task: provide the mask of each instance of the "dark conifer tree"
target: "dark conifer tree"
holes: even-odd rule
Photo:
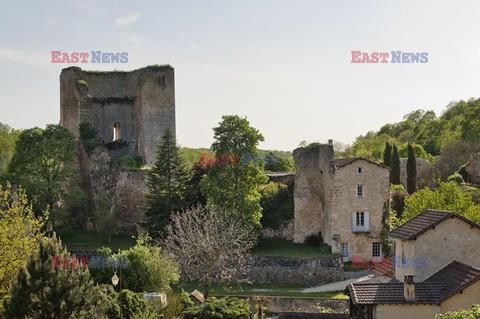
[[[407,170],[407,190],[409,194],[411,194],[415,192],[416,188],[416,178],[417,174],[416,165],[416,161],[414,152],[413,148],[410,143],[409,145],[408,143],[408,149]]]
[[[91,279],[88,268],[82,267],[79,262],[74,260],[66,250],[62,250],[60,241],[54,237],[48,238],[43,238],[40,243],[38,252],[31,257],[25,269],[21,269],[12,287],[10,299],[4,303],[4,318],[30,318],[34,319],[53,318],[59,319],[97,317],[101,317],[105,310],[101,310],[99,303],[101,295]],[[60,258],[54,260],[56,256]]]
[[[145,213],[145,220],[144,225],[154,239],[159,237],[168,223],[171,212],[181,210],[186,207],[185,195],[186,187],[189,175],[180,155],[180,150],[176,142],[175,137],[170,130],[166,130],[158,146],[155,164],[149,172],[147,180],[147,185],[149,189],[147,196],[147,205]]]
[[[400,185],[401,184],[400,179],[400,160],[398,152],[396,145],[393,145],[391,168],[391,183],[396,185]]]
[[[386,166],[391,167],[392,151],[392,147],[387,141],[385,144],[385,148],[383,158],[383,164]]]

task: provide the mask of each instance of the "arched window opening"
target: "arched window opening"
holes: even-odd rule
[[[121,127],[119,122],[116,122],[114,125],[113,137],[113,141],[117,141],[121,140]]]

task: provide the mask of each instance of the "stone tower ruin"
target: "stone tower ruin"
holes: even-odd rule
[[[92,124],[98,131],[97,137],[105,144],[113,159],[119,158],[126,155],[138,155],[142,157],[145,164],[150,165],[154,162],[157,142],[167,128],[175,133],[175,100],[174,69],[168,65],[161,66],[150,66],[129,72],[119,71],[106,72],[82,70],[78,67],[70,67],[62,70],[60,77],[61,113],[60,124],[79,136],[79,125],[84,122]]]

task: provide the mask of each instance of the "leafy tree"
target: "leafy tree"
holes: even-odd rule
[[[392,146],[387,142],[385,144],[385,149],[383,157],[383,164],[386,166],[391,167],[392,150]]]
[[[99,194],[97,202],[95,214],[94,215],[95,219],[95,223],[97,232],[108,235],[108,243],[110,243],[112,232],[113,234],[118,223],[117,219],[113,215],[111,211],[111,204],[110,200],[105,192]]]
[[[435,315],[435,319],[480,319],[480,304],[473,304],[469,309],[465,310],[463,309],[452,312],[450,311],[444,314],[437,314]]]
[[[188,173],[183,163],[179,152],[179,148],[172,132],[167,129],[163,135],[161,141],[158,146],[156,161],[153,167],[149,172],[147,180],[147,185],[149,189],[147,196],[147,207],[145,213],[145,220],[144,224],[152,237],[157,238],[164,230],[167,224],[172,211],[177,211],[183,209],[185,205],[185,193],[188,177]]]
[[[77,154],[77,150],[74,135],[65,128],[58,125],[48,125],[45,129],[35,128],[26,130],[21,133],[15,149],[15,153],[9,166],[9,170],[12,180],[24,187],[29,197],[33,199],[34,209],[37,211],[43,211],[49,208],[50,212],[50,216],[49,220],[53,230],[55,227],[56,217],[60,215],[61,211],[55,204],[65,198],[67,191],[66,185],[78,185],[77,179],[78,173],[74,162]]]
[[[397,217],[397,218],[401,218],[402,215],[404,210],[405,204],[405,200],[408,194],[402,185],[391,185],[391,189],[390,193],[391,203],[390,205],[392,209],[395,213]]]
[[[185,198],[186,196],[187,207],[194,206],[198,204],[206,205],[207,200],[201,189],[200,185],[201,181],[208,173],[210,166],[202,164],[202,160],[200,159],[193,164],[191,177],[187,183],[187,188]]]
[[[416,159],[414,153],[414,151],[411,145],[412,144],[408,144],[408,148],[407,169],[407,190],[409,194],[413,194],[415,192],[416,188],[416,179],[417,175],[416,164]]]
[[[0,180],[7,172],[8,166],[14,154],[15,148],[16,143],[20,134],[20,131],[13,130],[7,125],[0,122]]]
[[[264,171],[275,172],[293,172],[294,170],[294,166],[293,157],[283,157],[279,156],[273,152],[269,152],[265,155],[267,159],[264,169],[266,170]]]
[[[232,154],[238,155],[243,157],[238,165],[218,165],[212,166],[207,176],[202,181],[202,187],[207,197],[207,203],[219,206],[223,208],[227,211],[235,211],[240,213],[243,220],[246,224],[252,227],[259,227],[262,209],[259,203],[260,199],[260,195],[257,188],[268,181],[262,171],[262,167],[244,159],[248,156],[258,155],[257,147],[259,142],[264,140],[263,135],[256,129],[250,126],[248,120],[235,115],[222,116],[222,122],[220,122],[218,127],[214,128],[214,135],[215,141],[212,146],[217,155]]]
[[[175,262],[163,252],[161,248],[152,244],[149,236],[142,236],[137,239],[136,245],[128,250],[123,250],[113,255],[109,249],[100,249],[99,254],[104,257],[114,258],[116,260],[128,260],[128,267],[121,269],[121,282],[122,288],[128,289],[134,292],[165,292],[170,290],[170,284],[179,280],[179,274],[177,266]],[[96,282],[107,284],[111,282],[112,272],[112,268],[96,268],[90,267],[92,275]]]
[[[71,260],[69,253],[62,249],[61,244],[56,237],[41,239],[38,252],[31,257],[26,268],[21,269],[11,291],[11,299],[5,303],[5,318],[30,318],[35,319],[50,318],[63,319],[72,318],[101,317],[105,311],[99,303],[100,299],[98,287],[93,284],[88,269],[77,266],[78,268],[54,268],[52,256],[57,256]]]
[[[38,242],[42,236],[41,229],[43,225],[44,221],[41,217],[35,218],[31,205],[28,201],[24,191],[20,190],[16,193],[12,193],[10,183],[4,186],[0,185],[0,310],[2,307],[3,301],[7,299],[11,285],[14,281],[19,270],[25,267],[30,256],[36,252],[38,248]]]
[[[294,209],[293,194],[291,193],[286,185],[273,182],[269,182],[269,183],[260,187],[260,192],[261,196],[260,204],[263,210],[262,214],[261,223],[263,227],[273,228],[275,229],[282,225],[285,221],[292,220],[294,216]]]
[[[405,200],[405,208],[402,221],[405,222],[426,210],[431,209],[453,211],[477,223],[480,223],[480,206],[474,203],[471,196],[463,192],[455,182],[447,182],[445,183],[441,183],[437,189],[433,190],[426,188],[420,190],[407,197]]]
[[[241,282],[249,269],[249,265],[246,256],[255,243],[255,237],[252,233],[234,213],[228,214],[212,206],[208,209],[202,206],[198,206],[172,214],[170,223],[167,227],[166,236],[162,243],[165,248],[173,255],[180,266],[183,281],[199,281],[205,288],[204,294],[207,298],[212,282]]]
[[[400,160],[398,152],[397,147],[396,145],[393,145],[392,157],[391,170],[391,183],[396,185],[400,185],[401,184],[400,179]]]

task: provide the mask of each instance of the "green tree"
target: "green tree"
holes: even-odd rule
[[[45,318],[68,319],[74,318],[101,317],[104,313],[99,303],[100,299],[98,286],[94,286],[87,268],[82,268],[72,260],[69,253],[62,249],[61,244],[55,237],[41,239],[38,253],[31,256],[25,269],[21,269],[11,291],[11,298],[5,304],[5,318],[24,318],[41,319]],[[70,268],[52,267],[59,265],[58,261],[64,259]],[[59,256],[61,259],[54,261],[53,256]]]
[[[246,118],[242,118],[236,115],[227,115],[222,117],[222,122],[220,122],[218,127],[214,128],[214,135],[215,141],[211,146],[218,156],[231,154],[241,156],[239,165],[216,165],[212,166],[207,176],[202,181],[202,187],[207,197],[207,203],[222,207],[226,211],[235,211],[241,214],[243,221],[248,225],[254,227],[259,227],[262,209],[259,203],[260,199],[260,195],[258,191],[259,186],[266,183],[267,179],[264,175],[261,166],[249,160],[249,157],[258,155],[258,151],[257,147],[259,142],[264,140],[263,135],[256,129],[251,126]]]
[[[14,154],[15,148],[16,143],[20,134],[20,131],[13,130],[7,125],[0,122],[0,181],[7,172],[9,164]]]
[[[128,266],[121,269],[121,282],[122,288],[130,290],[134,292],[165,292],[170,290],[170,284],[179,280],[179,271],[176,263],[168,256],[163,251],[160,247],[152,244],[149,236],[142,236],[137,239],[136,245],[128,250],[123,250],[113,255],[109,249],[101,249],[99,253],[102,257],[128,261]],[[96,282],[107,284],[111,282],[113,263],[111,268],[98,268],[90,267],[92,275]]]
[[[391,184],[397,185],[401,185],[400,178],[400,160],[397,147],[396,145],[393,145],[392,157],[391,170]]]
[[[164,133],[158,147],[155,164],[148,174],[147,183],[149,190],[147,197],[147,207],[145,213],[145,220],[144,224],[152,237],[156,238],[160,236],[168,222],[172,211],[177,211],[182,209],[186,206],[185,197],[185,193],[189,176],[180,155],[179,148],[172,132],[167,129]]]
[[[386,166],[391,167],[392,151],[392,147],[387,141],[385,144],[385,148],[383,158],[383,164]]]
[[[77,154],[77,150],[74,135],[65,128],[58,125],[47,125],[46,129],[35,128],[26,130],[21,133],[15,149],[15,154],[12,159],[9,166],[9,171],[11,175],[11,180],[16,182],[24,187],[29,197],[33,199],[34,209],[37,211],[44,211],[48,208],[50,212],[49,220],[53,230],[55,227],[56,218],[63,213],[56,205],[60,200],[65,199],[65,196],[68,192],[67,185],[72,187],[77,184],[78,172],[74,162]]]
[[[293,157],[283,157],[279,156],[273,152],[268,152],[265,156],[266,161],[264,169],[269,172],[293,172],[294,170],[294,166]]]
[[[3,305],[3,301],[7,299],[11,285],[14,281],[19,270],[25,267],[30,256],[36,252],[38,248],[38,242],[42,236],[41,229],[44,222],[43,217],[36,218],[32,210],[32,208],[23,190],[20,190],[16,193],[12,193],[10,183],[4,186],[0,184],[0,310]]]
[[[409,194],[413,194],[415,192],[416,188],[416,181],[417,173],[416,164],[416,160],[413,148],[412,148],[411,144],[408,144],[408,148],[407,169],[407,190]]]
[[[211,166],[203,165],[201,159],[200,159],[193,163],[191,176],[187,183],[187,188],[185,198],[186,196],[187,207],[198,205],[196,204],[206,205],[207,200],[201,189],[200,184],[202,179],[207,175],[209,170]]]
[[[480,206],[475,204],[470,195],[463,192],[455,182],[447,182],[445,183],[441,183],[435,190],[431,190],[428,188],[421,189],[409,196],[405,200],[405,209],[402,217],[402,221],[405,222],[416,216],[424,211],[429,209],[453,211],[477,223],[480,223]]]
[[[462,309],[452,312],[450,311],[444,314],[437,314],[435,315],[435,319],[480,319],[480,304],[475,304],[471,306],[471,308],[466,310]]]
[[[260,187],[261,199],[260,204],[263,210],[262,213],[261,223],[263,227],[276,229],[285,222],[294,218],[294,205],[293,194],[291,193],[286,185],[273,182],[270,182]]]
[[[228,297],[219,299],[215,297],[208,297],[202,305],[187,307],[182,313],[185,317],[185,319],[192,319],[203,318],[208,319],[212,318],[235,319],[249,319],[253,317],[250,312],[250,306],[248,301],[235,298],[228,298]]]

